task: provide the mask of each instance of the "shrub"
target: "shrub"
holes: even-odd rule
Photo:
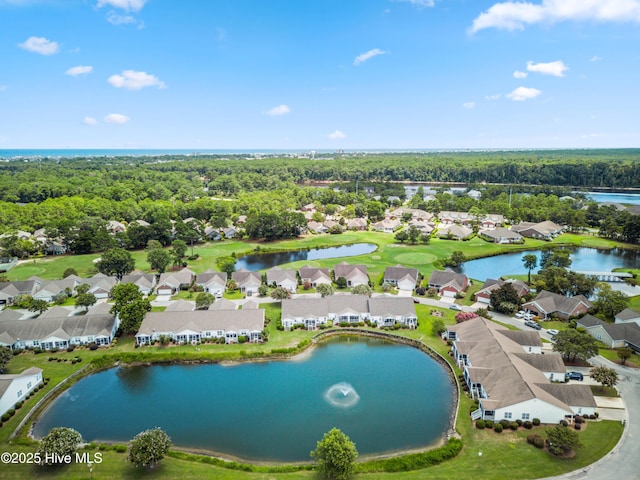
[[[535,426],[539,426],[541,423],[540,419],[538,418],[533,418],[532,423]]]
[[[569,424],[568,423],[566,420],[560,420],[559,425],[563,426],[564,427],[568,427]]]
[[[511,422],[510,421],[506,419],[501,419],[499,423],[501,424],[503,428],[508,428]]]
[[[98,345],[96,343],[92,343],[89,345],[89,349],[92,351],[94,351],[98,349]]]
[[[493,428],[496,433],[501,433],[503,430],[503,426],[499,423],[498,423],[494,425],[494,428]]]
[[[127,459],[137,467],[152,467],[160,461],[169,450],[171,443],[169,436],[160,428],[156,428],[141,432],[137,435],[128,443],[128,450]]]
[[[534,445],[534,439],[540,436],[537,434],[529,434],[526,439],[528,444]]]
[[[534,440],[534,446],[540,449],[544,448],[545,443],[544,438],[539,435],[538,434]]]
[[[11,417],[12,416],[8,413],[4,413],[0,418],[2,422],[4,422],[8,421]]]
[[[75,346],[73,345],[69,345],[66,350],[68,352],[73,352],[75,348]]]
[[[8,410],[7,413],[11,416],[15,415],[16,410],[14,409],[16,408],[12,408]]]
[[[532,422],[528,421],[523,422],[524,429],[532,429]]]
[[[37,452],[40,456],[43,464],[53,464],[53,455],[59,456],[70,455],[74,455],[78,447],[83,441],[81,434],[74,429],[63,427],[58,427],[50,430],[48,434],[40,440],[40,445]]]
[[[581,430],[581,427],[582,425],[578,423],[577,422],[574,426],[575,430]]]
[[[519,426],[517,422],[512,422],[509,424],[509,428],[514,431],[518,430]]]
[[[523,421],[520,419],[518,419],[514,422],[517,423],[518,426],[522,426],[523,425]]]
[[[574,420],[576,424],[580,424],[584,423],[584,418],[580,416],[576,416],[574,419]]]
[[[485,429],[485,421],[481,419],[480,419],[476,421],[476,428],[481,430]]]
[[[118,453],[125,453],[127,450],[127,446],[123,445],[115,445],[112,449]]]
[[[491,420],[485,420],[485,424],[486,428],[491,429],[493,429],[494,425],[494,422]]]
[[[15,408],[16,410],[20,409],[23,405],[24,402],[22,401],[20,401],[15,404]]]

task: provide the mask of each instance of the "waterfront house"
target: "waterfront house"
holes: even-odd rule
[[[596,403],[588,385],[569,385],[550,381],[564,381],[564,373],[558,359],[536,358],[560,356],[556,353],[541,354],[541,341],[537,332],[513,331],[480,317],[468,321],[448,327],[444,336],[453,342],[452,352],[457,365],[463,369],[464,379],[472,397],[479,400],[479,408],[472,413],[472,420],[480,419],[498,421],[505,419],[511,422],[517,420],[530,421],[537,417],[542,423],[557,424],[560,420],[571,419],[577,415],[589,415],[595,413]]]
[[[347,229],[352,230],[358,230],[362,231],[367,229],[368,223],[367,225],[367,220],[364,218],[352,218],[354,219],[349,219],[347,222]]]
[[[0,415],[2,415],[15,406],[16,403],[22,401],[37,387],[43,382],[42,369],[35,367],[31,367],[18,374],[6,374],[0,375]]]
[[[516,232],[502,227],[496,227],[498,228],[480,230],[478,233],[480,237],[490,242],[501,244],[508,244],[523,243],[524,241],[523,236]]]
[[[496,290],[497,290],[506,284],[511,284],[516,291],[519,297],[526,295],[530,290],[529,286],[524,281],[510,279],[508,280],[503,280],[487,279],[480,289],[474,294],[474,300],[477,302],[489,304],[491,293]]]
[[[464,226],[452,224],[446,224],[438,228],[437,234],[438,238],[445,239],[459,240],[460,241],[468,239],[473,233],[473,230],[468,228]]]
[[[525,237],[546,240],[551,240],[562,232],[563,227],[551,221],[545,221],[537,223],[529,222],[522,222],[511,227],[511,231],[516,232]]]
[[[588,312],[594,306],[587,298],[582,295],[568,297],[547,291],[542,290],[531,302],[523,304],[522,308],[533,312],[546,319],[553,316],[566,320],[572,317],[578,317]]]
[[[243,336],[248,342],[262,342],[262,332],[264,328],[264,309],[244,309],[242,310],[203,310],[172,312],[148,312],[135,336],[137,345],[148,345],[165,337],[176,343],[198,343],[202,341],[224,338],[225,343],[238,343]]]

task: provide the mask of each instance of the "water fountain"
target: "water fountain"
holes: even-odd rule
[[[334,407],[341,408],[349,408],[353,407],[358,403],[360,398],[353,386],[350,384],[345,382],[341,382],[331,386],[325,391],[324,396],[325,400]]]

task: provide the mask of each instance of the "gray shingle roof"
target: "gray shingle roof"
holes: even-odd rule
[[[188,329],[198,332],[204,331],[229,330],[237,331],[241,330],[260,331],[264,330],[264,309],[250,309],[248,310],[221,310],[217,311],[207,310],[199,310],[187,312],[149,312],[145,317],[137,334],[150,336],[155,332],[178,332]]]

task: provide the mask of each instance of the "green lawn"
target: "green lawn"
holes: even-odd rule
[[[556,475],[586,466],[602,456],[614,446],[623,431],[618,422],[591,422],[580,434],[585,447],[570,459],[557,459],[529,445],[524,440],[529,431],[496,433],[474,429],[468,417],[470,401],[462,396],[457,428],[465,443],[462,452],[453,460],[431,468],[400,474],[366,474],[358,478],[432,478],[449,479],[460,478],[461,472],[469,472],[475,479],[521,479]],[[31,366],[43,368],[44,376],[51,379],[50,383],[26,403],[0,430],[0,442],[5,450],[33,449],[24,438],[10,445],[6,442],[9,435],[32,406],[56,384],[94,359],[138,359],[142,361],[196,359],[213,361],[267,355],[272,349],[293,348],[316,333],[300,330],[281,332],[275,328],[280,314],[280,304],[262,304],[268,320],[269,343],[263,344],[216,345],[212,344],[135,348],[133,337],[122,337],[115,346],[94,351],[83,348],[70,352],[44,353],[40,354],[24,353],[13,358],[9,364],[8,373],[17,373]],[[235,253],[237,257],[258,247],[264,250],[307,248],[365,242],[378,244],[378,250],[370,254],[344,259],[350,263],[364,263],[374,283],[387,266],[399,264],[416,267],[427,278],[434,269],[433,261],[449,257],[454,250],[461,250],[470,258],[541,247],[550,243],[528,240],[524,245],[516,246],[490,244],[478,238],[463,242],[434,239],[427,245],[395,244],[393,236],[372,232],[350,232],[342,235],[315,236],[266,244],[237,241],[219,242],[197,246],[198,260],[189,263],[189,268],[199,273],[209,268],[216,269],[215,258]],[[209,478],[284,479],[315,478],[314,472],[272,473],[250,473],[169,457],[151,471],[134,470],[123,461],[124,455],[107,450],[104,462],[93,469],[97,478]],[[67,267],[74,267],[82,277],[93,273],[95,254],[40,259],[22,264],[9,272],[10,279],[15,280],[37,275],[46,278],[60,278]],[[455,324],[455,311],[416,304],[419,326],[416,330],[399,330],[393,333],[421,340],[448,359],[449,348],[444,341],[432,335],[431,328],[439,312],[446,324]],[[74,465],[51,471],[24,466],[0,465],[0,478],[89,478],[86,465]],[[595,237],[564,234],[551,243],[610,248],[617,244]],[[311,262],[293,262],[283,268],[297,268],[307,263],[330,268],[343,259],[328,259]],[[133,252],[137,268],[148,271],[144,252]],[[559,329],[567,325],[548,321],[543,327]],[[81,363],[71,364],[70,360],[76,356],[82,359]],[[632,304],[640,307],[640,297],[633,297]],[[472,289],[461,303],[468,304]],[[189,294],[181,292],[178,298],[185,298]],[[226,298],[238,298],[242,296],[230,294]]]

